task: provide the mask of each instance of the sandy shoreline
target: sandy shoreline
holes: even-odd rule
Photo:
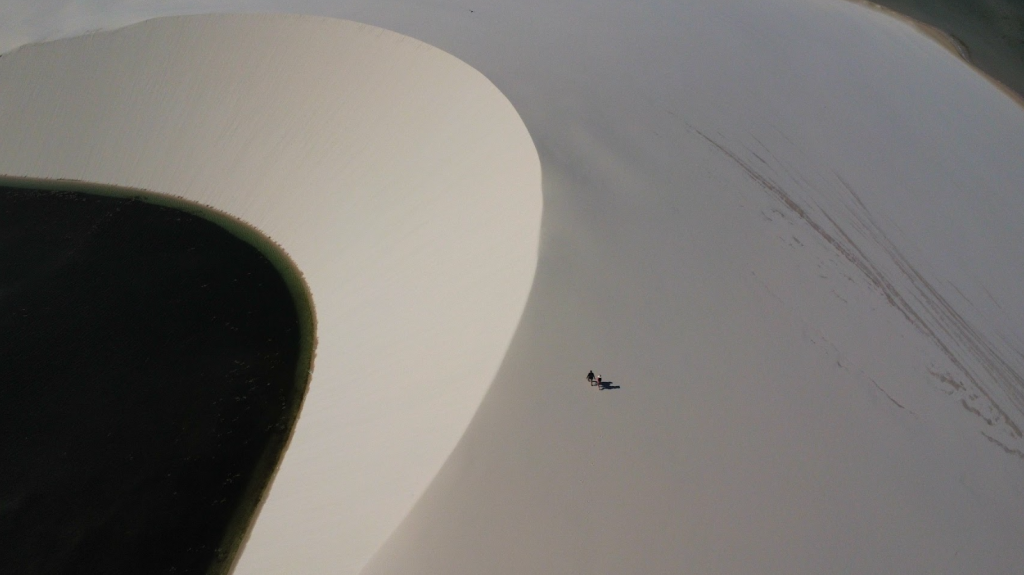
[[[33,188],[2,188],[3,273],[2,403],[5,433],[0,448],[9,467],[1,476],[3,498],[11,503],[0,516],[0,529],[8,543],[0,554],[0,565],[12,572],[113,570],[147,572],[166,570],[226,573],[289,438],[309,381],[310,333],[301,334],[303,302],[294,302],[287,283],[268,256],[207,218],[194,215],[199,206],[140,201],[140,191],[104,189],[89,195],[45,185]]]
[[[889,17],[905,23],[913,27],[925,36],[931,38],[948,51],[970,66],[978,73],[990,81],[994,86],[1019,105],[1024,107],[1024,96],[993,75],[979,67],[978,63],[972,60],[968,46],[948,31],[915,19],[886,6],[867,0],[846,0],[855,4],[861,5],[884,14]]]

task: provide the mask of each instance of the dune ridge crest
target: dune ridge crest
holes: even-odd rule
[[[238,571],[316,572],[325,563],[346,571],[360,567],[406,513],[457,441],[502,360],[529,293],[537,260],[541,206],[539,161],[530,136],[512,105],[483,75],[445,52],[397,33],[349,21],[294,15],[207,15],[160,18],[114,31],[22,47],[0,59],[0,173],[12,178],[96,183],[151,191],[206,205],[251,225],[286,251],[306,279],[316,312],[316,359],[309,390],[292,439],[238,564]]]

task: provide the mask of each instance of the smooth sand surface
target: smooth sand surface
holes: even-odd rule
[[[521,114],[539,153],[543,174],[544,214],[535,280],[520,326],[474,419],[427,491],[362,572],[366,573],[1017,573],[1024,562],[1024,384],[1024,198],[1018,189],[1024,178],[1024,109],[946,49],[907,23],[851,3],[816,0],[721,1],[646,5],[609,0],[532,3],[485,0],[473,5],[444,0],[437,2],[300,2],[278,7],[363,20],[422,39],[464,60],[492,80]],[[293,541],[253,537],[238,572],[280,573]],[[291,571],[340,572],[363,562],[338,537],[322,537],[309,545],[330,547]],[[152,2],[114,9],[98,2],[65,27],[115,25],[164,10]],[[284,527],[308,514],[313,498],[304,505],[287,502],[276,520]],[[591,367],[622,388],[598,392],[582,379]],[[367,439],[383,460],[396,454],[387,439]],[[212,0],[188,7],[199,12],[228,6]],[[302,480],[320,490],[321,477],[309,473]],[[345,419],[334,418],[336,433],[348,434]],[[310,396],[304,418],[320,409]],[[230,9],[266,8],[254,2]]]
[[[352,571],[360,567],[403,517],[452,449],[495,373],[521,315],[536,266],[541,201],[538,156],[521,121],[509,103],[483,76],[449,55],[417,41],[370,26],[313,17],[210,16],[162,19],[115,32],[24,48],[0,59],[0,175],[42,178],[65,178],[147,189],[200,202],[243,219],[268,235],[292,257],[310,286],[318,324],[313,378],[293,438],[238,566],[238,571],[289,572]]]

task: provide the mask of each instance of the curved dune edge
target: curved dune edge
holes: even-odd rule
[[[252,226],[228,214],[182,198],[140,189],[134,189],[95,184],[76,180],[25,178],[0,176],[0,186],[33,190],[76,192],[123,198],[140,197],[147,203],[175,209],[213,222],[254,247],[269,260],[283,280],[295,306],[299,325],[299,353],[296,363],[290,401],[292,406],[287,413],[287,428],[285,433],[272,436],[266,444],[249,477],[249,481],[218,546],[214,562],[210,567],[209,573],[227,573],[237,560],[279,467],[281,459],[292,439],[296,421],[302,407],[313,373],[316,345],[316,316],[309,288],[301,272],[281,246]]]
[[[278,15],[209,15],[158,19],[115,31],[24,47],[0,58],[0,174],[23,181],[85,182],[151,191],[206,206],[251,225],[286,251],[305,278],[316,309],[316,365],[292,439],[239,560],[238,571],[313,572],[325,564],[342,571],[360,568],[411,507],[459,438],[503,358],[526,301],[536,267],[541,209],[539,160],[531,138],[509,101],[482,75],[447,53],[395,33],[342,20]]]

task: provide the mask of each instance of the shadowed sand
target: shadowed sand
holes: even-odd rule
[[[543,170],[544,215],[534,281],[522,318],[503,358],[496,337],[490,367],[501,366],[465,433],[429,487],[393,533],[405,507],[386,505],[385,482],[413,462],[381,429],[354,428],[387,413],[403,414],[404,393],[435,391],[409,376],[426,359],[409,343],[410,364],[390,373],[396,383],[387,393],[365,394],[354,411],[335,412],[353,399],[310,395],[278,483],[300,461],[287,493],[275,486],[237,572],[323,571],[380,573],[915,573],[1016,572],[1024,561],[1024,437],[1024,354],[1024,199],[1018,189],[1024,178],[1024,113],[1019,104],[909,23],[845,2],[785,0],[666,3],[642,6],[617,1],[516,3],[491,0],[471,9],[454,2],[304,4],[309,11],[359,18],[425,40],[467,61],[500,87],[530,130]],[[21,148],[0,142],[0,166],[44,172],[36,157],[54,155],[87,175],[103,169],[161,173],[191,190],[190,178],[160,162],[183,157],[214,185],[238,176],[227,154],[192,159],[171,137],[85,153],[36,143],[37,153],[7,160]],[[272,176],[273,191],[310,170],[307,155],[318,148],[295,136],[270,143],[238,136],[276,165],[246,164]],[[399,323],[382,326],[324,313],[311,271],[339,257],[321,242],[298,240],[306,261],[280,239],[310,280],[321,325],[386,336],[406,334]],[[43,114],[35,100],[62,91],[58,73],[50,91],[36,84],[22,95],[34,129],[68,130],[92,119],[70,98]],[[260,197],[223,207],[279,238],[290,226],[273,224],[300,205]],[[358,294],[422,292],[392,277],[383,257],[401,246],[370,251],[382,274],[368,278]],[[373,198],[332,206],[316,195],[315,222],[289,218],[317,231],[339,214],[373,212]],[[417,268],[442,284],[483,262],[504,270],[501,258],[482,257],[464,268]],[[245,58],[215,64],[183,47],[188,69],[223,74]],[[209,129],[209,138],[245,131],[262,106]],[[448,247],[475,245],[483,227],[462,220]],[[463,342],[441,335],[424,339],[462,359],[477,357]],[[367,125],[372,134],[402,134],[421,113],[412,110],[397,123]],[[592,367],[622,387],[614,392],[596,392],[582,377]],[[157,150],[143,171],[120,155],[136,148]],[[328,301],[354,293],[340,272],[333,277]],[[322,436],[298,448],[306,421],[320,421]],[[33,66],[50,65],[67,54],[42,46]],[[392,512],[370,535],[360,530],[377,508]],[[297,90],[287,102],[302,119],[309,94]],[[346,474],[333,473],[354,451],[366,456]],[[373,30],[395,44],[434,53],[416,42]],[[209,110],[199,90],[175,101]],[[164,57],[159,49],[136,57],[151,70]],[[437,401],[420,415],[445,420],[445,401]],[[488,298],[476,311],[516,313]],[[355,502],[368,493],[376,498],[356,509],[321,502]],[[0,60],[0,86],[12,69],[13,54]],[[157,94],[162,83],[153,77],[141,94]],[[452,201],[474,214],[469,193]],[[422,86],[439,84],[434,71],[424,71]],[[186,192],[216,198],[218,186]],[[417,240],[450,228],[432,224]],[[318,97],[324,109],[348,100]],[[428,297],[407,308],[434,310]],[[212,28],[232,19],[196,20]],[[315,375],[322,376],[323,335]],[[391,534],[368,565],[369,552]],[[360,542],[337,536],[347,528]]]

